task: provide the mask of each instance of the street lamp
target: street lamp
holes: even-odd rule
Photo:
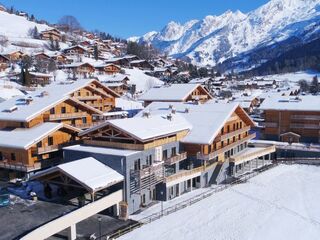
[[[101,240],[102,236],[101,229],[101,220],[102,220],[101,216],[98,216],[99,228],[99,239]]]

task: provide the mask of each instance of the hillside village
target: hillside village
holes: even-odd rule
[[[280,163],[299,163],[318,164],[320,157],[320,86],[315,72],[250,77],[228,73],[220,73],[209,67],[198,67],[157,53],[145,59],[128,51],[130,42],[114,38],[105,39],[101,35],[81,29],[68,29],[68,26],[39,21],[25,13],[0,6],[0,24],[5,20],[9,25],[0,27],[0,211],[12,225],[6,229],[0,228],[3,233],[0,239],[105,239],[115,239],[147,223],[137,217],[164,203],[169,204],[207,190],[227,188],[237,183],[245,183],[248,178],[266,171]],[[148,221],[155,215],[161,219],[164,215],[162,207],[152,214]],[[96,227],[99,221],[99,232]]]

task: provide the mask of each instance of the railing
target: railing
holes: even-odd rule
[[[203,100],[201,99],[206,99],[209,97],[206,95],[192,95],[192,98],[191,96],[192,100],[198,100],[196,99]]]
[[[101,99],[101,96],[97,95],[98,96],[78,96],[78,97],[76,96],[74,97],[81,101],[90,100],[94,100]]]
[[[20,162],[14,163],[10,162],[9,164],[6,159],[2,161],[0,161],[0,168],[2,168],[14,170],[18,171],[27,172],[40,169],[41,168],[41,164],[39,163],[35,163],[32,165],[26,165]]]
[[[102,236],[110,240],[119,238],[120,237],[144,225],[155,221],[165,216],[169,215],[178,211],[194,204],[215,194],[227,189],[231,188],[237,184],[241,184],[256,176],[261,173],[266,171],[278,165],[277,163],[273,164],[267,165],[263,167],[241,177],[235,180],[228,184],[224,185],[216,185],[209,188],[209,190],[174,205],[157,212],[139,220],[139,222],[132,224],[127,227],[117,231],[111,234]]]
[[[166,165],[170,165],[175,163],[186,159],[187,157],[187,152],[183,152],[179,154],[171,157],[164,160]]]
[[[165,178],[165,183],[171,182],[178,179],[185,177],[191,176],[195,174],[204,172],[204,171],[209,169],[217,165],[219,163],[215,162],[208,165],[204,165],[199,167],[188,170],[182,170],[179,172],[175,174],[169,176]]]
[[[49,115],[49,119],[53,121],[54,120],[66,119],[77,118],[86,117],[87,113],[85,112],[76,112],[74,113],[67,113],[55,114],[51,114]]]
[[[290,128],[296,128],[311,129],[320,129],[320,125],[318,124],[304,124],[292,123],[291,125],[290,123]]]
[[[111,142],[106,141],[90,140],[84,140],[84,144],[96,146],[106,147],[113,148],[128,149],[133,150],[137,150],[139,151],[144,150],[144,145],[142,144],[131,144],[127,143]]]
[[[244,127],[235,131],[234,131],[227,133],[221,135],[218,139],[218,141],[222,141],[225,140],[234,136],[236,136],[242,133],[250,130],[250,126],[245,126],[247,127]]]
[[[207,161],[212,159],[225,152],[239,145],[256,137],[256,135],[257,134],[253,133],[242,139],[228,145],[220,149],[209,154],[197,153],[197,159],[203,160]]]
[[[278,127],[278,123],[272,122],[265,122],[264,125],[266,128],[277,128]]]
[[[84,129],[86,129],[99,125],[105,121],[99,121],[97,122],[85,123],[75,124],[71,125],[77,128]]]
[[[144,178],[152,174],[157,174],[155,175],[159,174],[163,176],[163,164],[156,164],[158,165],[153,165],[149,167],[139,170],[139,174],[140,178]]]
[[[239,154],[240,156],[232,156],[230,159],[231,162],[237,162],[242,161],[246,159],[253,159],[276,151],[276,147],[274,146],[269,146],[271,147],[267,147],[258,151],[242,155],[241,156],[241,151]]]
[[[38,148],[37,152],[38,154],[42,154],[45,153],[59,150],[59,145],[49,145],[51,146],[47,146],[39,148]]]
[[[320,116],[316,115],[293,115],[292,114],[291,119],[296,120],[313,120],[317,121],[320,120]]]

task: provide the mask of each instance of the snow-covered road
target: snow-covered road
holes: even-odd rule
[[[255,239],[289,239],[293,240],[304,239],[319,239],[320,233],[320,190],[319,186],[320,180],[320,167],[310,166],[294,165],[290,166],[282,165],[261,174],[251,179],[246,183],[238,185],[212,196],[184,209],[142,227],[120,238],[121,240],[130,239],[146,239],[150,240],[155,239],[172,239],[177,240],[210,239]]]

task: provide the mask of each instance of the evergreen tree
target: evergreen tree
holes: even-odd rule
[[[93,55],[94,53],[94,59],[96,60],[100,59],[99,58],[98,46],[96,45],[95,44],[93,49],[94,51]]]
[[[52,59],[50,59],[50,61],[48,65],[48,70],[49,72],[53,72],[57,70],[57,67],[55,61]]]
[[[315,76],[312,81],[310,87],[310,93],[315,94],[317,94],[319,91],[319,84],[317,76]]]

